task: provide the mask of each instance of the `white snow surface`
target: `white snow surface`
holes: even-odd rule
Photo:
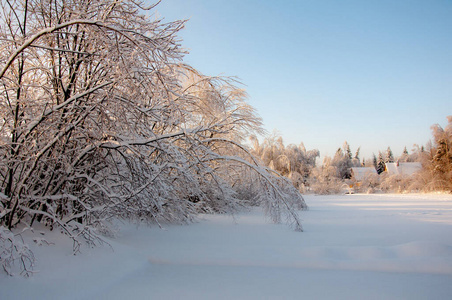
[[[452,299],[452,195],[430,194],[386,195],[356,195],[334,196],[304,196],[310,211],[300,212],[305,232],[295,232],[285,225],[273,225],[258,208],[235,215],[202,215],[197,223],[184,226],[166,224],[164,229],[122,224],[118,237],[109,240],[114,250],[106,246],[82,249],[82,253],[74,257],[70,240],[56,232],[44,232],[43,238],[54,245],[39,245],[26,236],[26,240],[38,259],[36,266],[37,273],[30,278],[0,276],[0,299]]]

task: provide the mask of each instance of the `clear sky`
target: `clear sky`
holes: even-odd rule
[[[395,155],[400,155],[405,145],[410,152],[414,144],[425,145],[431,138],[430,126],[437,123],[446,126],[446,115],[452,115],[452,0],[381,0],[377,1],[365,0],[287,0],[283,1],[249,0],[164,0],[157,8],[158,13],[168,21],[190,19],[181,33],[182,45],[190,52],[185,61],[206,75],[237,76],[244,83],[249,95],[249,101],[263,119],[265,128],[271,133],[276,128],[281,134],[286,144],[303,142],[307,149],[320,149],[321,156],[332,155],[347,140],[353,152],[361,146],[361,157],[369,158],[390,146]]]

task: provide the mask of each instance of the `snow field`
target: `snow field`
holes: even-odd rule
[[[55,232],[46,232],[45,238],[56,245],[40,246],[30,243],[38,259],[37,272],[31,279],[0,277],[0,299],[255,299],[452,299],[452,195],[417,195],[374,195],[306,196],[310,211],[300,212],[305,232],[295,232],[285,225],[276,225],[267,220],[259,208],[233,216],[223,215],[203,215],[197,223],[186,226],[166,225],[165,230],[123,224],[119,236],[111,241],[114,251],[105,246],[92,249],[83,249],[81,254],[72,256],[70,242]]]

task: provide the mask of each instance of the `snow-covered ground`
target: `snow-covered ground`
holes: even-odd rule
[[[223,215],[203,215],[198,223],[186,226],[167,225],[164,229],[123,225],[119,236],[111,241],[114,251],[107,246],[81,250],[81,254],[73,257],[71,243],[54,232],[47,232],[44,238],[56,245],[40,246],[29,242],[38,260],[36,268],[40,272],[29,278],[0,276],[0,299],[452,299],[452,195],[374,195],[304,196],[311,210],[301,213],[305,233],[294,232],[287,225],[274,225],[267,220],[258,208],[232,217]]]

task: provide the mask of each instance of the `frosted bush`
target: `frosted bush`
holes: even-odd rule
[[[11,276],[14,275],[18,272],[22,275],[26,276],[30,276],[32,274],[35,261],[35,258],[32,251],[29,248],[27,244],[25,244],[20,234],[14,234],[9,230],[2,226],[0,228],[0,264],[4,272]]]

